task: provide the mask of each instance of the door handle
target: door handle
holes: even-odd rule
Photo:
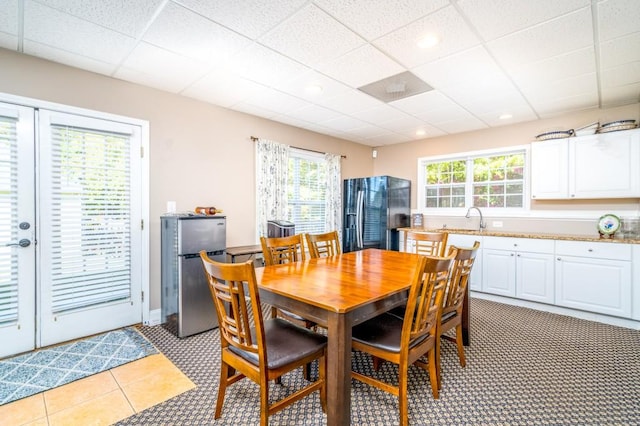
[[[20,241],[15,243],[11,243],[5,244],[6,247],[17,246],[24,247],[28,247],[31,243],[32,242],[28,239],[21,239]]]

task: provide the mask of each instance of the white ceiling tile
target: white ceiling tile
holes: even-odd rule
[[[257,91],[267,89],[263,86],[239,77],[235,75],[222,72],[211,72],[181,92],[181,94],[225,107],[230,107],[250,97]]]
[[[374,41],[375,45],[405,66],[411,68],[442,57],[450,55],[478,44],[479,40],[474,34],[454,7],[449,6],[429,15]],[[439,44],[430,49],[421,49],[416,45],[426,34],[436,34],[440,40]]]
[[[2,8],[0,6],[0,33],[5,33],[9,35],[18,35],[18,23],[19,15],[18,0],[3,0]]]
[[[604,108],[635,103],[640,102],[640,83],[637,83],[624,86],[617,86],[605,88],[602,89],[602,102]]]
[[[117,65],[135,45],[135,39],[107,29],[101,26],[68,15],[28,0],[25,4],[25,12],[24,39],[40,43],[90,58]],[[73,27],[73,31],[68,30]]]
[[[279,114],[285,114],[291,111],[311,105],[311,103],[284,93],[278,91],[274,89],[268,88],[257,92],[252,96],[244,101],[244,103],[273,111]]]
[[[146,32],[143,38],[144,41],[193,59],[209,64],[225,64],[231,56],[250,44],[251,40],[225,28],[181,6],[169,2]]]
[[[606,42],[600,44],[600,63],[601,67],[606,68],[640,60],[640,32],[638,32]]]
[[[163,89],[174,93],[179,92],[207,73],[208,69],[201,63],[146,43],[141,42],[130,54],[116,73],[117,78],[126,79],[130,78],[135,82],[142,83],[147,80],[151,86]],[[156,73],[157,69],[163,69],[164,73]]]
[[[264,34],[307,3],[307,0],[248,0],[236,1],[188,0],[175,0],[214,21],[245,35],[250,38],[255,39]]]
[[[290,76],[288,79],[277,82],[272,85],[274,88],[297,97],[301,98],[314,103],[320,103],[320,99],[329,99],[351,91],[352,89],[345,85],[331,78],[325,76],[315,71],[311,70],[296,76]],[[322,89],[320,93],[311,92],[307,89],[311,86],[318,86]]]
[[[450,134],[471,131],[488,128],[486,124],[477,118],[473,117],[474,118],[468,118],[461,120],[455,120],[444,122],[438,123],[437,127],[443,131]]]
[[[598,3],[598,13],[599,33],[600,41],[606,41],[632,33],[640,31],[640,6],[637,0],[608,0]]]
[[[415,129],[411,129],[411,131],[407,132],[397,132],[404,135],[410,140],[419,140],[434,137],[446,135],[447,133],[433,126],[425,124],[419,128],[425,133],[421,134],[417,134]]]
[[[303,108],[293,110],[288,113],[289,116],[307,121],[314,123],[320,123],[340,117],[341,113],[336,112],[320,106],[316,105],[310,105]]]
[[[312,4],[310,4],[285,21],[259,40],[263,44],[279,51],[292,58],[310,66],[321,62],[325,62],[341,56],[351,50],[363,45],[365,41],[343,25]]]
[[[588,47],[593,45],[593,29],[590,9],[586,8],[530,28],[487,43],[489,49],[501,65],[507,69],[512,69],[519,66]]]
[[[309,128],[313,124],[309,122],[301,119],[299,119],[291,116],[287,114],[277,115],[271,118],[273,120],[278,122],[305,129]]]
[[[518,86],[534,87],[547,85],[549,81],[559,80],[584,74],[595,72],[596,68],[595,50],[592,46],[587,48],[582,49],[533,63],[528,64],[515,68],[511,74],[514,81]]]
[[[234,72],[242,77],[265,85],[272,86],[280,82],[289,80],[291,77],[303,74],[312,70],[270,49],[258,44],[254,44],[232,57],[227,63],[225,68],[230,72]]]
[[[602,71],[601,76],[602,87],[604,88],[620,86],[625,86],[631,84],[640,83],[640,60],[615,67],[606,69]]]
[[[0,32],[0,47],[3,48],[13,50],[17,50],[18,48],[18,37],[14,35],[5,33],[4,32]]]
[[[23,47],[24,53],[30,55],[42,58],[74,67],[105,75],[111,75],[116,69],[116,65],[106,63],[83,56],[68,52],[64,50],[54,48],[50,46],[35,42],[25,40]]]
[[[399,132],[410,133],[420,128],[425,125],[424,121],[412,116],[407,115],[407,116],[378,122],[377,124],[381,127],[389,130],[395,132]]]
[[[148,23],[164,0],[137,0],[133,1],[129,0],[36,0],[40,3],[47,5],[60,11],[113,30],[134,37],[138,37],[146,27]],[[25,0],[28,3],[32,0]]]
[[[333,61],[317,65],[317,69],[322,72],[355,88],[362,86],[405,71],[407,70],[372,45],[367,44],[352,51]]]
[[[476,114],[478,118],[491,127],[495,127],[536,120],[538,118],[536,114],[528,104],[524,102],[520,105],[512,104],[508,105],[504,109]],[[512,117],[508,119],[501,119],[500,117],[502,113],[509,113]]]
[[[351,116],[373,124],[411,117],[409,115],[390,106],[385,104],[383,104],[374,108],[350,114]]]
[[[362,138],[371,138],[380,136],[385,135],[389,135],[394,133],[386,129],[381,128],[381,127],[369,124],[365,126],[348,131],[347,133],[356,135]]]
[[[240,102],[233,105],[231,109],[251,115],[265,118],[270,119],[278,114],[272,111],[252,105],[246,104],[244,102]]]
[[[486,116],[498,117],[504,114],[510,114],[516,117],[516,112],[520,114],[519,119],[528,118],[532,120],[536,119],[537,117],[531,107],[521,93],[515,90],[508,90],[510,91],[497,92],[486,98],[479,98],[471,97],[458,101],[462,106],[472,114],[477,117]]]
[[[542,102],[552,101],[555,99],[560,99],[567,98],[589,93],[597,95],[597,83],[595,72],[562,80],[550,81],[546,86],[522,87],[522,92],[533,105],[538,105]]]
[[[436,90],[434,90],[392,102],[389,104],[398,109],[413,115],[417,116],[426,112],[435,111],[440,111],[447,108],[451,105],[455,105],[451,100],[447,98],[440,92]]]
[[[365,110],[374,108],[383,104],[382,102],[370,96],[365,94],[358,90],[354,89],[353,90],[346,92],[332,98],[328,97],[326,98],[318,99],[316,103],[340,112],[350,115]]]
[[[532,1],[510,0],[460,0],[457,4],[467,18],[485,40],[488,41],[507,34],[527,28],[558,16],[590,5],[590,0],[540,0]]]
[[[335,130],[342,131],[347,131],[355,129],[364,127],[368,125],[368,123],[358,119],[351,117],[347,115],[342,115],[338,117],[324,122],[323,121],[322,125]]]
[[[535,101],[531,102],[536,111],[541,118],[546,118],[551,117],[569,112],[590,109],[598,107],[598,97],[597,92],[581,94],[567,98],[559,98],[547,99],[539,103]]]
[[[381,135],[373,137],[367,138],[362,143],[372,146],[381,146],[395,144],[409,141],[409,139],[406,135],[394,133],[389,134]]]
[[[377,38],[412,22],[449,4],[449,0],[397,0],[393,1],[387,0],[313,0],[316,4],[344,24],[354,29],[354,31],[369,40]]]

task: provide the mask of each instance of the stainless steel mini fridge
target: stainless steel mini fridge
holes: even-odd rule
[[[199,252],[204,249],[214,261],[226,262],[226,216],[207,216],[188,214],[178,214],[161,216],[161,254],[162,320],[165,327],[180,337],[185,337],[218,327],[217,317],[200,257]]]

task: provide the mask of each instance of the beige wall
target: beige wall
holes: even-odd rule
[[[624,119],[633,119],[640,120],[640,104],[638,103],[617,108],[585,110],[577,113],[568,114],[551,119],[541,120],[470,132],[387,146],[379,147],[377,157],[374,161],[374,175],[390,175],[412,179],[412,187],[416,188],[417,174],[417,161],[420,157],[440,155],[528,144],[535,139],[536,135],[549,131],[578,128],[596,121],[603,123]],[[638,198],[628,200],[573,200],[565,202],[557,201],[532,201],[531,210],[599,210],[608,211],[627,210],[636,212],[638,204]],[[412,208],[416,209],[417,204],[416,191],[412,189]]]
[[[160,215],[165,212],[167,201],[176,201],[178,211],[189,210],[198,205],[213,206],[223,209],[228,219],[227,246],[254,244],[255,236],[254,146],[249,136],[257,136],[304,148],[347,155],[342,161],[343,178],[372,175],[373,168],[369,147],[229,110],[194,100],[5,50],[0,49],[0,92],[147,120],[150,125],[150,266],[150,309],[160,309]]]

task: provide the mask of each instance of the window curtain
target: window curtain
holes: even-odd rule
[[[256,143],[256,204],[257,208],[256,221],[256,229],[259,236],[267,236],[267,220],[278,219],[285,219],[287,214],[287,198],[289,146],[265,139],[259,139]]]
[[[337,230],[341,237],[342,202],[341,191],[341,156],[333,154],[325,153],[327,183],[325,197],[325,227],[326,231]]]

